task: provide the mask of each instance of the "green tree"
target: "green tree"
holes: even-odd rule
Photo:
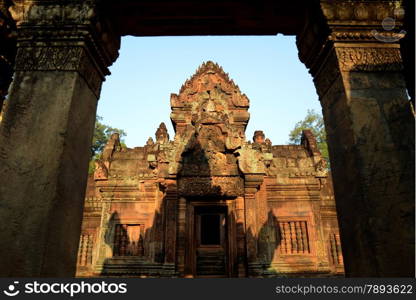
[[[123,137],[127,135],[125,131],[121,129],[111,127],[105,124],[101,123],[103,118],[97,115],[96,119],[94,132],[91,149],[91,159],[89,165],[89,174],[93,173],[95,168],[94,164],[94,160],[99,158],[104,148],[106,143],[113,133],[119,133],[121,143],[122,147],[126,147]]]
[[[289,134],[289,144],[300,144],[302,134],[302,130],[306,129],[310,129],[315,136],[317,141],[318,147],[321,153],[323,158],[327,161],[329,167],[329,158],[327,142],[325,129],[322,115],[316,112],[312,109],[307,111],[307,115],[304,119],[296,123],[294,128]]]

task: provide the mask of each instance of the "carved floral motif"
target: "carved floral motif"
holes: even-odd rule
[[[108,68],[118,55],[119,37],[115,36],[106,23],[100,23],[96,13],[96,1],[16,1],[10,1],[11,5],[7,8],[16,25],[15,34],[17,40],[16,71],[74,71],[80,74],[97,98],[99,97],[102,82],[105,76],[109,74]]]
[[[356,47],[352,48],[344,47],[337,47],[336,51],[340,66],[341,71],[399,71],[403,69],[402,61],[399,48],[380,48]]]
[[[235,197],[244,195],[244,181],[239,177],[224,177],[214,176],[212,177],[183,177],[178,180],[178,191],[179,195],[191,197],[200,196]]]
[[[373,22],[379,23],[386,17],[394,17],[399,21],[403,21],[404,14],[401,9],[400,5],[400,1],[366,1],[360,0],[356,1],[336,0],[324,0],[320,1],[322,10],[325,16],[330,23],[341,22],[345,21],[352,22],[350,21],[370,23]]]
[[[100,92],[102,81],[105,79],[99,73],[93,65],[83,47],[68,46],[62,46],[58,47],[19,47],[17,53],[15,67],[15,71],[70,71],[79,72],[96,95],[98,97]]]
[[[55,25],[62,22],[80,24],[89,23],[95,15],[95,1],[66,1],[65,6],[55,1],[48,2],[47,0],[40,4],[34,1],[27,1],[15,0],[9,10],[13,18],[19,26],[21,23],[29,24],[33,23],[37,25]]]

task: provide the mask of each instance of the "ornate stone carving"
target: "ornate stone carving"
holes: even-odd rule
[[[385,191],[389,185],[404,191],[400,201],[407,197],[409,205],[414,202],[414,191],[407,190],[408,184],[404,182],[391,185],[391,177],[386,178],[384,174],[390,174],[394,164],[382,164],[393,156],[398,160],[408,160],[413,150],[398,154],[382,151],[376,153],[372,148],[361,146],[374,144],[385,145],[390,144],[390,137],[398,136],[403,132],[401,139],[407,139],[405,133],[409,131],[411,115],[406,94],[405,83],[400,73],[402,65],[398,40],[403,35],[400,16],[394,16],[394,8],[400,8],[402,1],[320,1],[329,6],[330,10],[323,8],[323,19],[317,14],[312,17],[314,23],[322,22],[318,27],[306,26],[305,36],[300,38],[300,56],[313,75],[323,106],[331,149],[331,155],[338,164],[332,166],[336,182],[341,182],[338,188],[337,209],[342,202],[344,209],[355,208],[339,218],[343,222],[342,230],[349,236],[355,236],[355,231],[347,224],[365,224],[366,219],[359,214],[354,215],[354,211],[366,211],[370,215],[378,215],[364,203],[378,204],[378,199],[388,202],[399,201],[393,196],[389,198]],[[390,268],[388,259],[384,262],[378,261],[370,268],[354,263],[355,251],[348,253],[351,274],[362,272],[369,274],[376,274],[374,266],[379,263],[387,270],[400,273],[399,268]],[[372,231],[379,241],[388,239],[381,227]],[[329,69],[340,69],[340,74],[332,78],[332,72],[323,71],[319,73],[319,69],[325,70],[329,62]],[[384,256],[391,257],[396,248],[393,244],[390,249],[383,247]],[[370,258],[378,253],[365,250],[359,251],[363,257]],[[407,256],[415,252],[407,248],[404,237],[401,242],[407,250],[402,253]],[[396,133],[390,133],[393,126],[389,120],[402,120],[396,124]],[[362,178],[367,182],[364,191],[359,183]],[[388,108],[379,109],[379,103],[389,103]],[[317,164],[316,171],[318,176],[324,166]],[[390,124],[389,130],[377,125],[386,123]],[[314,41],[315,43],[301,45],[302,41]],[[335,52],[335,65],[330,55],[334,55],[330,52]],[[329,77],[325,79],[315,77],[317,73],[322,77]],[[407,265],[401,265],[401,270],[406,270]],[[348,170],[357,170],[348,176]],[[359,238],[351,243],[360,244]],[[395,234],[402,235],[397,231],[391,230]],[[397,141],[401,145],[407,142]],[[394,24],[394,28],[387,23]],[[404,174],[408,171],[400,170]],[[348,181],[350,185],[344,183]]]
[[[232,127],[228,130],[225,140],[225,146],[227,150],[231,150],[233,151],[239,148],[244,143],[245,137],[244,133],[240,130],[239,130]]]
[[[238,165],[241,172],[245,174],[265,174],[265,167],[262,161],[262,156],[261,152],[254,150],[250,145],[246,144],[240,149],[235,152],[238,153]]]
[[[80,238],[79,245],[77,264],[79,266],[90,266],[92,263],[92,256],[94,244],[94,240],[95,236],[86,232],[87,233],[82,233]]]
[[[339,25],[350,25],[352,20],[356,24],[374,24],[381,25],[380,22],[384,19],[390,17],[394,18],[400,23],[404,17],[404,11],[401,6],[401,1],[370,1],[360,0],[356,1],[336,0],[320,0],[321,6],[324,15],[330,24]]]
[[[17,60],[15,68],[18,71],[32,71],[36,70],[43,71],[49,70],[66,71],[76,71],[79,69],[82,58],[85,54],[84,48],[80,47],[37,47],[35,48],[20,48],[17,54]]]
[[[371,71],[369,72],[378,71],[401,71],[403,67],[399,48],[387,48],[349,47],[337,47],[336,51],[341,71]]]
[[[9,10],[18,27],[18,34],[21,41],[30,39],[35,34],[37,37],[37,42],[41,41],[45,38],[50,41],[63,42],[62,38],[71,38],[72,41],[81,40],[93,42],[89,50],[96,53],[97,62],[105,68],[117,57],[118,53],[119,43],[107,23],[99,18],[97,11],[97,5],[98,1],[67,1],[63,2],[49,1],[17,1],[15,0]]]
[[[190,197],[197,197],[195,196],[204,197],[210,196],[219,197],[232,197],[243,196],[244,192],[244,181],[239,177],[224,177],[214,176],[212,177],[183,177],[178,180],[178,191],[179,195]]]
[[[184,85],[182,86],[178,95],[172,93],[171,98],[172,113],[171,118],[173,123],[177,130],[181,127],[191,123],[195,123],[195,118],[201,120],[205,119],[207,121],[215,119],[222,120],[226,115],[229,123],[238,125],[243,129],[246,127],[249,117],[247,110],[249,106],[249,101],[246,95],[242,94],[238,87],[228,76],[219,65],[209,61],[200,66],[192,77],[186,81]],[[201,106],[201,110],[197,110],[195,106]],[[192,115],[191,111],[198,114],[196,116]],[[197,99],[204,99],[203,103]]]
[[[107,180],[108,178],[108,162],[107,164],[103,161],[99,159],[98,159],[94,161],[95,165],[94,178],[96,180]]]
[[[146,145],[150,147],[154,145],[154,142],[152,137],[149,137],[146,143]]]
[[[188,270],[198,269],[198,251],[192,246],[197,239],[201,214],[225,213],[221,223],[229,226],[223,237],[229,241],[226,260],[238,265],[238,273],[253,276],[264,275],[274,262],[284,264],[289,272],[329,273],[329,268],[316,269],[316,265],[326,263],[325,259],[316,254],[315,249],[322,243],[319,232],[319,192],[321,188],[326,188],[321,178],[316,178],[317,171],[323,171],[315,161],[321,159],[314,137],[307,132],[302,145],[274,146],[262,131],[256,131],[253,143],[247,142],[244,135],[245,121],[235,121],[235,111],[247,112],[232,101],[231,95],[222,88],[225,75],[219,71],[217,64],[209,63],[200,68],[199,75],[186,84],[181,95],[171,97],[175,135],[174,141],[169,141],[166,126],[162,123],[156,132],[156,144],[150,138],[145,146],[118,152],[119,146],[118,136],[114,134],[105,147],[102,170],[109,170],[111,176],[106,180],[100,180],[97,173],[94,183],[96,192],[107,201],[111,218],[103,213],[102,220],[110,225],[100,225],[102,231],[109,232],[107,242],[111,245],[115,240],[116,252],[106,252],[107,261],[98,256],[100,262],[96,271],[109,276],[111,268],[125,274],[140,274],[157,277],[168,268],[173,271],[168,276],[185,276]],[[114,224],[126,224],[125,233],[121,229],[114,240]],[[142,241],[138,237],[138,224],[146,224]],[[287,229],[282,236],[277,233],[282,224]],[[306,216],[317,215],[313,222],[306,221]],[[137,229],[129,235],[129,224]],[[129,246],[128,240],[140,242]]]
[[[157,167],[158,163],[157,158],[156,160],[156,155],[154,154],[148,154],[147,156],[147,160],[149,164],[149,166],[151,169],[155,169]]]
[[[378,30],[372,29],[371,31],[367,30],[368,31],[341,31],[333,32],[330,37],[331,40],[340,42],[345,41],[372,41],[376,40],[388,43],[396,42],[405,37],[406,32],[402,30],[398,32]]]
[[[162,122],[157,130],[155,134],[156,136],[156,142],[159,144],[167,144],[165,143],[169,142],[169,136],[165,123]]]
[[[202,64],[197,70],[194,75],[183,84],[180,90],[180,94],[182,93],[191,92],[191,93],[195,91],[200,92],[207,88],[209,89],[218,84],[224,92],[231,94],[233,92],[234,101],[240,106],[246,107],[250,104],[247,97],[241,97],[244,99],[236,99],[242,96],[238,86],[229,78],[228,74],[224,72],[222,68],[217,64],[211,61],[209,61]]]
[[[316,174],[317,177],[327,177],[328,175],[328,170],[327,163],[325,159],[320,159],[315,166]]]
[[[15,67],[15,71],[75,71],[80,73],[96,96],[99,97],[102,82],[104,79],[103,75],[98,73],[84,48],[82,47],[64,46],[62,47],[22,47],[18,48]]]
[[[253,142],[256,143],[260,144],[264,143],[265,139],[265,136],[263,132],[264,131],[258,130],[254,132],[253,138]]]
[[[202,65],[190,79],[185,82],[180,91],[179,95],[171,95],[172,112],[171,117],[176,133],[175,140],[174,161],[169,163],[169,173],[176,172],[181,176],[239,176],[235,156],[232,152],[239,148],[245,142],[244,130],[248,120],[248,100],[223,70],[216,63],[208,62]]]
[[[401,1],[372,1],[320,0],[322,16],[314,15],[310,17],[316,22],[311,22],[298,37],[297,42],[300,52],[300,58],[311,70],[311,74],[315,76],[315,83],[318,79],[318,90],[320,94],[324,94],[324,88],[320,90],[319,86],[325,79],[316,77],[315,74],[322,70],[321,74],[326,74],[332,67],[327,68],[326,65],[333,60],[331,47],[338,49],[346,46],[337,43],[360,43],[358,46],[363,49],[356,52],[358,56],[364,56],[364,53],[368,53],[364,60],[370,62],[369,66],[373,60],[377,62],[384,52],[387,60],[385,66],[379,65],[375,70],[386,68],[396,70],[402,68],[398,65],[392,67],[390,62],[397,63],[397,57],[393,50],[380,50],[372,44],[368,44],[368,42],[381,43],[385,45],[382,49],[386,49],[405,36],[406,32],[402,30],[404,11],[401,5]],[[366,67],[364,66],[357,70],[363,71],[375,69],[373,67]],[[346,63],[341,66],[344,70],[350,71],[351,69]],[[346,50],[348,55],[355,50]],[[356,59],[355,54],[350,54]],[[332,75],[327,78],[334,78]],[[345,51],[341,49],[338,51]]]
[[[15,71],[74,71],[79,72],[98,99],[102,82],[105,76],[109,74],[108,67],[118,57],[119,39],[113,33],[105,21],[99,20],[96,13],[96,1],[68,1],[64,2],[46,1],[39,2],[31,1],[15,1],[8,9],[17,25],[17,51]]]
[[[309,243],[309,237],[308,226],[307,221],[303,221],[291,220],[292,221],[278,222],[278,240],[280,240],[280,244],[277,250],[279,254],[290,255],[302,253],[310,253],[311,249]]]
[[[258,130],[254,132],[253,141],[252,145],[251,145],[253,149],[258,150],[263,153],[263,158],[267,156],[269,157],[271,156],[266,155],[266,153],[270,153],[272,149],[272,145],[270,140],[269,139],[265,139],[265,135],[262,130]],[[267,160],[270,160],[270,158],[267,158]]]

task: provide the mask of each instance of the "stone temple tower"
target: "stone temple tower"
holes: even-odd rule
[[[245,130],[249,120],[249,100],[218,64],[208,61],[200,66],[194,75],[184,83],[178,94],[171,94],[171,119],[175,132],[174,140],[170,139],[164,122],[156,131],[155,141],[150,137],[145,147],[121,148],[118,135],[112,136],[96,164],[96,172],[89,178],[78,260],[78,276],[216,277],[297,276],[338,276],[343,274],[343,265],[331,178],[312,133],[304,130],[301,145],[273,145],[262,130],[255,131],[253,141],[247,141]]]

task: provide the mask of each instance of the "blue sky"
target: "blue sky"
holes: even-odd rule
[[[240,37],[228,36],[224,37],[212,36],[182,37],[123,37],[120,52],[120,56],[110,69],[112,75],[108,76],[103,86],[98,106],[98,115],[102,116],[105,124],[126,130],[127,134],[125,141],[128,147],[143,146],[149,136],[153,136],[160,122],[165,122],[172,139],[174,134],[170,119],[170,94],[179,92],[180,87],[195,71],[202,62],[209,60],[219,63],[250,100],[250,111],[251,117],[246,132],[247,138],[251,140],[254,130],[263,130],[273,144],[285,144],[288,140],[288,135],[296,122],[304,118],[308,108],[321,112],[319,101],[311,77],[306,68],[299,60],[294,36],[246,36]]]

